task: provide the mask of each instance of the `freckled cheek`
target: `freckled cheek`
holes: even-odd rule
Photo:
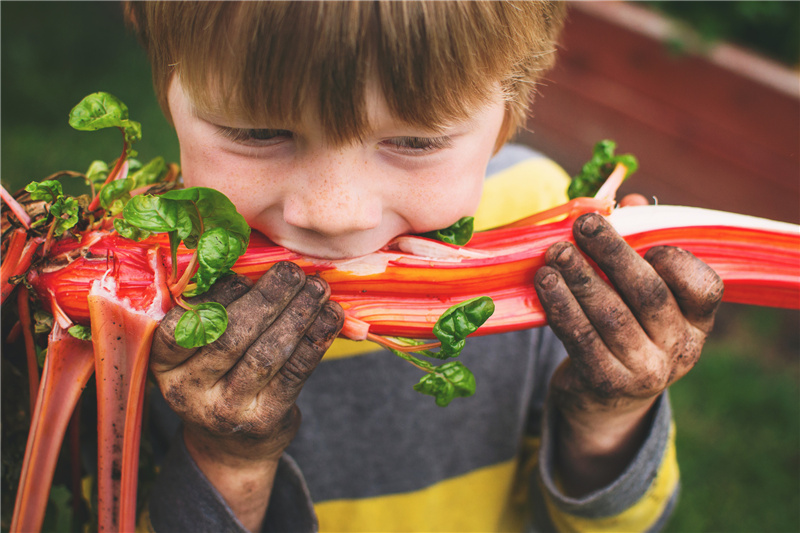
[[[446,227],[454,223],[464,216],[472,215],[475,211],[480,200],[483,181],[483,176],[473,176],[453,174],[446,177],[427,181],[426,185],[409,188],[409,194],[406,198],[407,202],[407,211],[405,218],[411,223],[416,233]]]
[[[225,194],[234,204],[239,212],[249,221],[261,212],[265,207],[265,202],[269,201],[265,193],[268,189],[254,178],[259,174],[248,166],[243,164],[234,157],[199,145],[190,145],[182,148],[181,157],[184,182],[187,187],[192,187],[196,186],[213,188]]]

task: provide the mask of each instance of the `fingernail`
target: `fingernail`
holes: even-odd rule
[[[580,232],[585,236],[590,237],[594,236],[599,233],[602,228],[602,224],[598,215],[591,214],[583,217],[583,219],[580,223]]]
[[[330,305],[326,305],[320,313],[320,317],[324,323],[330,325],[334,325],[338,324],[339,320],[339,316],[333,309]]]
[[[289,262],[279,262],[274,267],[279,278],[283,281],[290,285],[296,285],[301,281],[299,269]]]
[[[557,279],[556,275],[552,273],[548,273],[543,277],[539,281],[539,285],[544,289],[550,289],[556,285]]]
[[[317,297],[321,297],[325,293],[325,289],[322,280],[316,277],[308,277],[306,283],[309,292],[312,296]]]
[[[573,255],[571,245],[566,244],[561,247],[562,248],[558,253],[555,258],[555,262],[558,266],[567,267],[571,261]]]

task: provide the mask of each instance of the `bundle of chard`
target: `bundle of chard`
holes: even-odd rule
[[[709,264],[725,281],[725,301],[800,309],[800,226],[696,208],[657,206],[614,208],[615,190],[636,165],[631,156],[614,156],[614,143],[603,141],[570,188],[571,202],[512,224],[473,234],[469,218],[436,233],[398,237],[377,253],[345,261],[327,261],[300,256],[253,233],[226,197],[208,188],[175,189],[178,169],[159,158],[141,166],[130,145],[142,135],[139,125],[128,118],[127,108],[110,94],[96,93],[82,100],[70,113],[70,125],[86,131],[115,126],[123,132],[123,151],[113,165],[95,161],[85,174],[61,173],[86,179],[92,196],[74,198],[64,195],[57,177],[29,185],[21,197],[2,192],[6,206],[3,230],[2,299],[4,307],[14,292],[28,356],[31,396],[36,398],[11,527],[12,532],[40,530],[58,455],[70,416],[93,371],[97,374],[98,415],[97,520],[100,531],[134,531],[142,411],[150,342],[160,320],[175,304],[187,309],[176,329],[176,341],[185,347],[214,342],[228,326],[225,307],[214,303],[194,304],[184,298],[204,293],[216,280],[232,271],[256,280],[278,261],[292,261],[331,284],[331,298],[343,306],[346,316],[344,335],[352,339],[377,341],[425,373],[415,388],[444,406],[456,397],[472,395],[476,379],[460,361],[430,362],[457,357],[468,335],[494,334],[546,324],[532,281],[547,248],[557,241],[572,240],[571,226],[576,217],[586,212],[601,212],[639,253],[662,243],[684,247]],[[32,329],[30,303],[52,314],[52,325],[40,383]]]

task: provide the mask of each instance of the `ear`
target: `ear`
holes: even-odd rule
[[[513,127],[512,129],[513,123],[512,114],[508,103],[506,103],[504,117],[494,147],[493,155],[495,155],[509,139],[512,133]]]

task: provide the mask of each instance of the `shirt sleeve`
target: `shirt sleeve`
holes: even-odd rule
[[[617,479],[607,486],[581,498],[569,498],[560,489],[555,468],[555,435],[559,417],[555,409],[548,407],[545,414],[544,427],[538,465],[538,474],[531,482],[538,486],[532,488],[531,494],[538,494],[541,500],[537,506],[540,512],[534,513],[535,531],[589,531],[604,532],[633,531],[658,531],[664,526],[674,507],[679,490],[679,475],[675,451],[674,430],[668,396],[665,392],[654,405],[655,412],[645,441],[630,464]]]
[[[202,532],[217,533],[224,532],[247,533],[245,529],[221,496],[207,479],[186,450],[181,430],[166,457],[157,482],[152,492],[146,509],[140,518],[138,530],[170,533],[187,532],[197,533]],[[305,481],[297,465],[291,457],[284,453],[279,462],[268,509],[262,529],[264,533],[289,531],[301,533],[318,531],[317,519]]]

